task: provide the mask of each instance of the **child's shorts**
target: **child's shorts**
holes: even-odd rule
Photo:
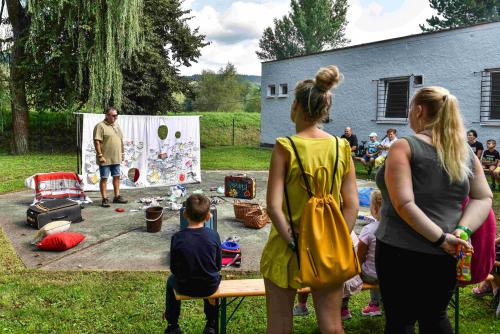
[[[365,162],[369,162],[371,159],[375,159],[379,156],[377,155],[376,155],[369,157],[369,156],[365,154],[362,158]]]

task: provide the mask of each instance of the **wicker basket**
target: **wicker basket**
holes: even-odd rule
[[[262,228],[267,224],[271,221],[270,220],[266,209],[260,208],[258,208],[247,212],[247,214],[244,220],[244,225],[249,228],[258,229]]]
[[[246,217],[248,212],[252,210],[259,209],[260,207],[259,203],[255,203],[240,201],[235,201],[233,205],[234,209],[235,218],[240,221],[244,221],[245,217]]]

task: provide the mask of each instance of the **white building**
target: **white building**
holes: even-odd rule
[[[276,137],[294,134],[294,126],[290,119],[290,107],[294,98],[294,87],[298,81],[308,78],[313,78],[320,67],[332,64],[337,65],[344,76],[343,82],[335,89],[329,123],[324,123],[324,130],[340,136],[346,126],[351,126],[359,141],[368,139],[368,134],[374,130],[382,138],[388,128],[397,128],[399,137],[410,134],[407,117],[410,99],[416,89],[423,86],[438,85],[449,89],[459,100],[466,128],[477,130],[481,143],[492,137],[500,144],[500,21],[437,32],[420,34],[326,51],[310,55],[262,63],[262,94],[261,145],[274,144]]]

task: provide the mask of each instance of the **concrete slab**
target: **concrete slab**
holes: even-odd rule
[[[37,268],[45,270],[165,270],[169,268],[168,260],[171,236],[179,229],[179,213],[175,211],[165,211],[164,219],[161,231],[157,233],[147,233],[144,218],[144,212],[130,212],[131,209],[139,209],[142,205],[136,201],[143,197],[167,196],[168,188],[163,187],[122,191],[122,194],[130,201],[126,205],[113,205],[107,209],[100,207],[99,193],[89,193],[94,203],[85,207],[82,211],[84,222],[71,225],[71,231],[84,234],[87,238],[76,247],[65,252],[49,252],[39,251],[30,243],[36,231],[26,224],[26,211],[33,198],[32,190],[0,195],[0,210],[3,214],[0,218],[0,225],[11,241],[18,255],[28,268]],[[218,205],[218,231],[222,239],[235,235],[239,236],[243,257],[241,268],[223,269],[231,271],[258,272],[261,253],[266,242],[271,226],[269,225],[259,230],[245,228],[242,223],[235,220],[232,203],[234,199],[222,197],[222,203]],[[202,183],[187,186],[189,193],[200,188],[208,196],[217,196],[217,192],[211,192],[209,188],[223,185],[225,175],[235,174],[239,171],[202,171]],[[257,182],[257,194],[255,201],[265,205],[265,192],[267,185],[267,171],[247,172],[247,175],[255,177]],[[363,187],[375,185],[370,181],[358,180],[358,186]],[[123,207],[127,211],[122,213],[113,211],[118,207]],[[359,233],[360,225],[358,224],[355,230]]]

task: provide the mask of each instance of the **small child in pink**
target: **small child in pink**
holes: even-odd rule
[[[358,258],[361,264],[361,277],[364,283],[378,284],[378,280],[375,265],[375,250],[376,240],[375,233],[379,225],[380,212],[382,201],[381,191],[377,190],[373,190],[371,194],[370,206],[370,210],[372,217],[365,217],[365,221],[370,222],[363,227],[359,236],[359,241],[357,249]],[[380,291],[377,289],[370,289],[371,299],[369,303],[362,311],[362,316],[376,316],[381,315],[380,298]],[[342,311],[345,313],[348,308],[349,297],[343,299]]]

